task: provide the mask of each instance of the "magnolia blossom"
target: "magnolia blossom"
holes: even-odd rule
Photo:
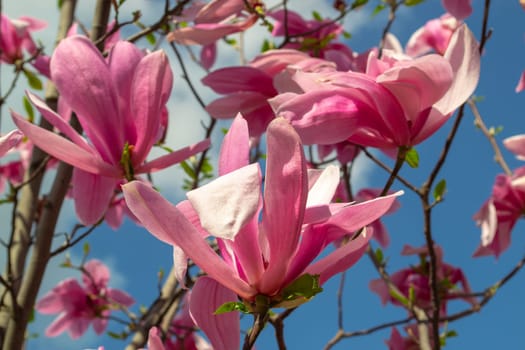
[[[97,260],[91,260],[83,266],[82,285],[76,280],[71,278],[62,281],[36,303],[35,309],[44,314],[53,314],[60,313],[46,330],[46,336],[51,337],[57,336],[67,330],[72,339],[76,339],[83,335],[91,323],[96,334],[102,334],[106,329],[108,322],[108,318],[112,310],[120,306],[130,307],[135,301],[126,293],[118,289],[113,289],[108,287],[110,275],[109,269],[101,262]]]
[[[413,304],[427,311],[432,310],[433,306],[431,298],[429,267],[428,254],[428,247],[415,248],[405,244],[401,255],[419,255],[420,259],[420,263],[396,272],[390,275],[390,280],[404,296],[408,299],[410,295],[414,296]],[[452,299],[460,298],[471,303],[475,303],[474,298],[465,297],[472,292],[469,284],[461,269],[448,264],[443,261],[443,256],[442,249],[437,246],[434,248],[437,258],[436,271],[438,282],[438,289],[441,299],[441,314],[445,317],[447,308],[447,302]],[[370,289],[379,295],[383,304],[390,302],[396,305],[400,305],[400,301],[392,296],[386,283],[381,279],[371,280],[369,285]]]
[[[175,18],[176,22],[181,23],[193,22],[193,25],[179,27],[174,31],[168,34],[167,39],[181,44],[190,45],[203,45],[201,53],[201,64],[205,69],[209,69],[214,63],[216,54],[216,41],[228,35],[246,30],[254,24],[257,20],[257,15],[253,14],[248,15],[244,13],[245,5],[244,0],[213,0],[207,3],[200,1],[194,1],[189,7],[185,9],[181,17]]]
[[[392,328],[390,339],[385,342],[389,350],[417,350],[421,349],[420,345],[418,325],[410,325],[405,327],[405,330],[408,336],[404,337],[400,334],[396,327]],[[433,343],[433,332],[429,331],[428,335],[431,347]]]
[[[0,60],[6,63],[13,64],[17,61],[24,58],[24,50],[31,55],[36,54],[38,49],[30,34],[32,31],[36,31],[46,27],[46,23],[40,20],[26,16],[21,17],[18,19],[9,19],[5,14],[0,14],[1,18],[0,37]]]
[[[447,13],[438,18],[428,21],[425,25],[414,32],[410,38],[405,49],[407,55],[414,56],[419,56],[433,50],[437,53],[442,55],[445,53],[454,32],[462,23],[461,21]]]
[[[304,93],[285,93],[269,100],[276,114],[290,120],[306,144],[332,144],[346,140],[365,146],[377,147],[387,150],[414,146],[427,138],[446,122],[455,109],[465,102],[475,89],[479,75],[479,59],[478,46],[472,33],[463,25],[454,34],[444,56],[436,55],[428,55],[413,59],[394,53],[384,52],[382,59],[378,59],[374,52],[370,54],[366,73],[328,71],[316,73],[296,72],[294,79]]]
[[[481,228],[481,243],[475,252],[473,256],[483,256],[492,254],[497,257],[509,247],[511,232],[518,219],[523,216],[525,209],[525,167],[520,167],[514,171],[513,175],[509,176],[504,174],[497,175],[492,191],[491,197],[485,202],[480,210],[474,215],[474,219]],[[508,142],[508,144],[514,144],[514,142]]]
[[[78,217],[82,223],[88,225],[96,223],[104,214],[114,194],[115,187],[122,179],[131,180],[135,174],[157,171],[181,161],[207,148],[210,143],[206,140],[147,162],[146,157],[163,132],[163,113],[172,88],[172,73],[166,56],[161,50],[146,55],[131,43],[121,41],[114,45],[106,60],[87,38],[80,36],[73,36],[63,40],[56,49],[51,60],[51,75],[64,103],[74,111],[89,141],[84,138],[59,115],[53,111],[40,99],[28,92],[29,99],[48,121],[68,138],[29,123],[16,112],[12,112],[14,122],[34,144],[51,155],[75,167],[73,174],[73,196]]]
[[[314,183],[309,183],[302,145],[297,134],[287,121],[279,117],[271,122],[267,131],[267,160],[263,196],[261,196],[261,172],[259,164],[248,164],[249,154],[248,130],[245,122],[239,115],[234,122],[222,146],[219,163],[219,178],[187,194],[188,199],[175,207],[150,187],[138,182],[131,182],[122,187],[129,207],[146,228],[159,239],[173,245],[178,264],[182,251],[213,279],[234,292],[248,303],[253,303],[258,295],[264,296],[272,306],[294,306],[309,299],[299,297],[290,299],[285,295],[286,287],[300,277],[317,276],[318,284],[322,285],[332,276],[351,267],[364,253],[371,234],[365,230],[358,237],[318,260],[313,261],[328,245],[349,232],[353,232],[376,220],[390,208],[397,194],[354,205],[347,203],[329,204],[339,181],[338,167],[327,167]],[[206,240],[208,236],[215,236],[222,256],[217,255]]]
[[[245,66],[222,68],[212,72],[202,79],[203,84],[210,87],[216,92],[225,96],[214,100],[205,107],[213,118],[233,118],[240,112],[247,120],[251,137],[258,137],[265,131],[270,121],[274,119],[274,114],[267,100],[277,95],[278,91],[274,84],[274,78],[289,65],[307,59],[307,55],[298,51],[289,49],[281,49],[268,51],[256,57]]]

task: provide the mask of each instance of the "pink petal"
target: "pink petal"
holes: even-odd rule
[[[434,106],[444,115],[451,113],[469,98],[472,94],[477,86],[480,73],[480,63],[479,46],[474,36],[467,26],[464,24],[454,32],[444,56],[450,63],[454,72],[454,80],[449,90]]]
[[[218,170],[220,176],[240,168],[249,164],[250,146],[249,142],[248,125],[246,121],[239,112],[232,123],[230,128],[223,141],[220,152]]]
[[[71,315],[64,313],[62,313],[49,325],[44,334],[48,337],[55,337],[59,335],[68,329],[72,323],[76,322],[75,321],[71,316]]]
[[[148,345],[148,350],[165,350],[165,348],[161,340],[159,331],[156,327],[152,327],[149,331],[148,336],[148,340],[147,347]]]
[[[109,300],[123,306],[124,306],[128,307],[134,304],[135,300],[127,293],[121,290],[117,289],[111,289],[111,288],[107,290]]]
[[[523,72],[520,77],[519,81],[515,89],[515,92],[518,93],[524,90],[525,88],[525,72]]]
[[[274,96],[277,92],[273,86],[273,79],[268,75],[259,69],[248,66],[241,66],[239,67],[227,67],[216,70],[210,73],[201,80],[203,84],[210,87],[216,92],[220,94],[227,94],[242,91],[256,91],[267,96]]]
[[[175,206],[168,202],[157,192],[149,186],[137,181],[132,181],[122,187],[127,204],[132,212],[153,235],[166,242],[172,242],[184,250],[191,259],[214,279],[238,293],[243,298],[249,299],[256,293],[249,285],[238,277],[222,259],[215,253],[197,230]]]
[[[204,332],[212,344],[214,350],[226,350],[239,349],[240,345],[240,325],[239,314],[236,312],[230,312],[214,316],[214,312],[224,303],[237,301],[237,296],[230,290],[222,286],[218,282],[211,278],[205,276],[199,278],[193,287],[190,299],[190,313],[194,321]]]
[[[234,240],[236,235],[245,224],[252,219],[257,210],[260,196],[260,186],[261,178],[260,169],[258,164],[251,164],[222,176],[209,183],[187,193],[187,197],[198,214],[201,222],[202,227],[216,237],[230,240]]]
[[[472,12],[471,0],[442,0],[442,3],[447,12],[451,14],[459,20],[464,19],[470,16]]]
[[[313,91],[305,94],[297,95],[291,93],[283,94],[268,100],[274,111],[277,116],[283,117],[289,121],[298,132],[304,144],[331,144],[343,141],[349,137],[355,131],[357,121],[356,116],[362,111],[355,102],[345,96],[343,96],[334,91],[325,89]]]
[[[105,160],[118,163],[125,140],[123,135],[124,127],[122,117],[118,110],[118,99],[111,79],[109,69],[102,55],[88,38],[80,36],[74,36],[62,40],[55,50],[50,65],[52,78],[61,96],[76,113],[83,128],[89,138]]]
[[[350,268],[359,260],[364,253],[373,234],[364,230],[359,237],[347,243],[333,252],[310,265],[306,268],[305,272],[314,275],[320,275],[319,281],[321,285],[334,275]]]
[[[268,96],[265,95],[257,91],[241,91],[232,93],[213,101],[206,106],[206,110],[213,118],[232,118],[239,113],[243,114],[244,117],[247,118],[247,114],[263,107],[269,107],[267,102]],[[270,114],[272,109],[268,108]]]
[[[335,215],[321,225],[325,226],[329,231],[329,241],[335,240],[345,235],[356,231],[373,222],[389,211],[395,201],[397,196],[403,194],[403,191],[399,191],[393,194],[364,202],[350,205],[342,209]]]
[[[102,160],[96,154],[88,152],[83,148],[54,133],[41,128],[28,122],[15,112],[11,112],[14,122],[21,131],[37,146],[51,155],[73,166],[88,172],[105,176],[120,177],[120,171]]]
[[[9,150],[14,147],[22,140],[23,136],[22,132],[18,130],[14,130],[1,137],[0,138],[0,157],[4,155]]]
[[[85,286],[88,286],[94,290],[106,288],[107,285],[110,278],[110,273],[108,267],[100,261],[96,259],[92,259],[85,264],[84,267],[88,275],[83,274],[82,279]]]
[[[207,71],[211,69],[215,62],[216,61],[217,51],[216,43],[214,43],[203,46],[200,53],[200,62],[202,67]]]
[[[504,140],[503,141],[504,146],[510,151],[515,154],[516,154],[517,158],[521,160],[525,160],[525,134],[520,134],[522,135],[517,135],[509,137]]]
[[[207,139],[195,144],[172,152],[166,155],[157,158],[151,161],[145,163],[135,168],[135,173],[146,173],[158,171],[177,163],[178,163],[188,158],[209,148],[211,140]]]
[[[301,229],[307,197],[308,186],[306,164],[301,143],[298,135],[287,121],[280,117],[270,123],[267,132],[267,150],[268,156],[267,161],[264,194],[264,203],[261,226],[268,241],[270,253],[268,266],[261,282],[260,291],[265,294],[270,295],[276,292],[285,276],[288,265],[299,242]]]
[[[132,83],[134,79],[135,70],[140,61],[144,56],[144,52],[135,45],[125,41],[118,41],[111,50],[107,59],[111,78],[118,89],[117,100],[118,98],[118,108],[123,119],[124,133],[126,140],[129,144],[136,144],[137,132],[134,122],[135,111],[131,107],[131,102]]]
[[[339,177],[339,169],[333,165],[328,165],[323,171],[310,189],[308,193],[308,198],[306,206],[309,207],[317,205],[326,205],[330,203],[334,195],[340,180]]]
[[[73,197],[75,201],[75,207],[76,213],[80,222],[85,225],[92,225],[97,223],[103,216],[108,208],[118,180],[114,178],[97,175],[75,168],[73,174],[72,185],[73,183]]]
[[[135,125],[137,132],[137,140],[133,153],[133,165],[139,165],[146,157],[154,143],[158,141],[159,128],[161,125],[161,112],[171,93],[173,77],[166,54],[162,51],[156,51],[143,58],[136,67],[131,92],[131,106],[135,119]]]

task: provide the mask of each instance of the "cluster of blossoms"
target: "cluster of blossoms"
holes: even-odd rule
[[[153,147],[162,140],[168,125],[167,104],[174,80],[167,56],[161,51],[145,52],[115,36],[105,45],[109,55],[103,56],[88,38],[77,34],[74,26],[46,64],[46,75],[54,82],[60,95],[59,111],[54,111],[37,96],[29,92],[26,97],[57,131],[44,130],[13,110],[12,117],[18,129],[0,138],[0,157],[18,145],[24,134],[30,141],[19,145],[37,146],[50,155],[74,167],[71,193],[79,221],[92,226],[104,218],[116,229],[126,213],[158,239],[172,246],[176,278],[184,286],[190,258],[206,275],[198,279],[165,335],[156,326],[149,331],[148,350],[202,349],[239,349],[240,322],[237,312],[214,314],[223,304],[236,303],[236,308],[249,313],[267,313],[271,307],[295,308],[313,297],[331,277],[352,267],[362,257],[373,237],[385,248],[391,241],[380,218],[397,210],[400,192],[364,188],[354,196],[342,186],[338,167],[330,165],[320,169],[310,169],[304,153],[304,145],[315,145],[322,160],[335,149],[340,164],[352,162],[362,147],[374,147],[393,157],[403,153],[432,136],[473,93],[479,78],[479,48],[474,36],[462,21],[471,13],[470,1],[442,1],[448,12],[416,31],[404,49],[394,36],[388,36],[383,48],[371,48],[360,55],[341,42],[342,26],[329,20],[306,20],[293,11],[268,11],[267,18],[274,20],[273,37],[292,37],[282,48],[263,52],[242,66],[222,68],[208,73],[201,82],[222,96],[209,103],[205,109],[215,119],[234,119],[220,149],[217,179],[186,193],[186,199],[173,206],[144,179],[139,176],[170,167],[209,148],[208,139],[152,160],[146,160]],[[74,279],[64,280],[36,304],[37,311],[47,314],[61,313],[45,332],[50,337],[68,331],[72,338],[79,338],[91,324],[98,335],[105,330],[111,310],[132,305],[134,300],[122,291],[108,288],[109,269],[94,259],[83,266],[82,286]],[[246,30],[258,21],[257,9],[265,9],[260,1],[214,0],[207,3],[195,1],[175,20],[175,28],[166,39],[183,45],[202,45],[200,64],[208,71],[215,63],[217,39]],[[474,255],[499,254],[509,246],[511,229],[525,211],[525,166],[508,175],[498,175],[492,195],[475,217],[482,230],[482,243]],[[405,247],[401,255],[420,255],[420,263],[390,275],[392,283],[415,306],[429,313],[432,309],[428,248]],[[22,48],[32,55],[37,50],[28,32],[39,28],[38,22],[26,18],[24,24],[2,17],[2,23],[1,60],[12,64],[23,58]],[[471,288],[461,270],[444,262],[440,247],[435,247],[442,316],[446,316],[447,300],[461,298],[470,303]],[[406,339],[394,328],[388,346],[395,350],[410,349],[417,345],[417,326],[409,325]],[[403,304],[384,280],[372,280],[369,287],[380,296],[383,303]],[[264,173],[259,163],[250,163],[250,143],[265,136],[267,153]],[[505,146],[525,160],[525,135],[506,139]],[[1,175],[16,184],[27,165],[21,167]],[[82,133],[69,124],[73,117],[78,119]],[[210,344],[196,332],[202,329]]]
[[[54,314],[59,313],[58,317],[48,327],[45,334],[51,337],[56,336],[65,331],[74,339],[79,338],[88,328],[92,324],[96,334],[102,334],[106,328],[109,320],[108,318],[112,310],[117,310],[121,307],[128,307],[134,304],[134,299],[125,292],[118,289],[109,288],[108,284],[110,277],[109,269],[99,260],[90,260],[81,268],[82,274],[82,285],[74,278],[63,280],[48,293],[41,298],[35,306],[36,310],[44,314]]]

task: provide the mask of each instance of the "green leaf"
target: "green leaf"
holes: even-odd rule
[[[23,72],[26,77],[27,80],[30,87],[36,90],[42,90],[43,87],[42,83],[35,73],[32,72],[25,69],[24,68]]]
[[[125,3],[126,0],[119,0],[118,6],[120,7],[121,6]]]
[[[419,156],[417,152],[414,148],[410,148],[406,153],[405,162],[412,168],[417,168],[419,165]]]
[[[269,39],[265,39],[261,48],[261,52],[265,52],[271,50],[271,49],[275,49],[275,43],[272,41],[267,40]]]
[[[409,306],[409,301],[407,298],[396,291],[392,289],[389,290],[390,296],[391,296],[396,300],[400,302],[403,305],[407,307]]]
[[[323,290],[319,283],[319,275],[304,274],[295,280],[283,289],[281,301],[274,305],[276,307],[280,307],[291,308],[296,307],[310,300],[314,296],[319,293]]]
[[[59,10],[62,6],[63,2],[63,0],[58,0],[57,2],[57,6]]]
[[[319,12],[318,12],[314,10],[313,12],[312,10],[312,15],[315,20],[319,21],[323,21],[323,19]]]
[[[240,302],[226,302],[217,308],[217,309],[214,313],[214,315],[218,315],[230,312],[237,311],[244,313],[249,313],[249,311],[244,303]]]
[[[352,34],[349,32],[345,31],[344,30],[342,34],[345,39],[350,39],[352,38]]]
[[[232,38],[224,38],[224,40],[228,45],[235,46],[237,43],[236,39]]]
[[[195,172],[193,168],[189,165],[187,161],[181,161],[180,164],[184,171],[191,179],[195,179]]]
[[[449,338],[453,337],[457,337],[458,335],[458,333],[457,332],[453,330],[450,330],[445,333],[445,337]]]
[[[151,45],[155,45],[156,43],[156,38],[154,34],[152,33],[148,33],[145,37],[149,44]]]
[[[29,118],[28,119],[32,124],[34,121],[34,110],[31,103],[30,103],[28,98],[26,97],[28,96],[23,96],[23,105],[26,112]]]
[[[90,246],[88,242],[85,242],[83,246],[83,252],[84,256],[87,256],[89,254],[90,250]]]
[[[379,262],[381,264],[383,263],[384,255],[381,249],[382,248],[377,248],[375,252],[375,256],[378,263]]]
[[[210,162],[208,157],[205,157],[205,158],[202,165],[201,170],[205,175],[212,173],[213,173],[213,166]]]
[[[419,4],[423,2],[425,0],[405,0],[404,3],[405,6],[414,6]]]
[[[435,187],[433,193],[434,200],[437,202],[440,202],[443,198],[443,196],[446,191],[446,181],[445,179],[441,179]]]
[[[122,333],[118,333],[110,331],[108,331],[107,334],[109,337],[116,339],[125,339],[126,335]]]
[[[357,8],[363,6],[368,3],[368,0],[356,0],[352,3],[351,8],[352,10]]]
[[[383,10],[386,8],[385,4],[378,4],[374,9],[371,16],[373,17],[377,15]]]
[[[28,318],[28,323],[32,323],[35,319],[35,312],[34,308],[32,308]]]

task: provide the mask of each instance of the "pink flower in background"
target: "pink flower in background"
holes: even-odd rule
[[[411,265],[411,267],[403,269],[390,275],[390,278],[392,282],[407,300],[412,289],[414,297],[413,303],[422,309],[427,311],[431,311],[433,307],[431,299],[431,295],[429,279],[428,247],[415,248],[405,244],[401,255],[419,255],[420,261],[418,265]],[[437,275],[440,295],[442,300],[440,313],[445,317],[447,308],[447,302],[452,299],[463,299],[468,302],[475,303],[475,299],[464,296],[472,293],[470,286],[461,269],[448,264],[443,261],[443,256],[442,249],[436,245],[435,250],[437,258]],[[392,296],[386,283],[381,279],[375,279],[370,282],[369,286],[371,290],[379,295],[383,304],[389,302],[395,305],[400,305],[400,301]]]
[[[201,58],[201,64],[205,69],[209,69],[214,63],[216,54],[216,41],[228,35],[244,31],[252,26],[257,20],[257,15],[253,14],[247,14],[244,12],[245,4],[243,0],[213,0],[207,3],[200,1],[194,1],[190,7],[185,9],[182,16],[176,18],[176,22],[182,23],[193,22],[193,25],[179,27],[172,32],[168,34],[167,39],[185,45],[202,45]]]
[[[407,43],[405,50],[406,54],[412,56],[419,56],[427,53],[432,50],[439,54],[443,55],[445,53],[454,32],[462,23],[454,17],[447,13],[443,15],[439,18],[428,21],[425,25],[414,32]]]
[[[256,295],[266,295],[276,306],[282,301],[284,288],[298,278],[306,274],[318,276],[321,285],[332,276],[351,267],[363,254],[371,235],[365,231],[359,237],[318,260],[314,261],[327,245],[346,234],[355,231],[376,220],[390,208],[397,194],[354,205],[346,203],[329,204],[339,181],[337,167],[327,167],[314,184],[309,184],[302,146],[298,136],[288,122],[281,118],[271,121],[267,131],[267,158],[264,194],[261,198],[261,172],[258,164],[248,164],[249,146],[246,122],[239,116],[234,122],[222,146],[219,163],[219,178],[186,194],[189,199],[174,207],[150,187],[138,182],[131,182],[122,187],[129,207],[146,228],[159,239],[173,245],[177,250],[181,250],[211,277],[247,301],[254,302]],[[222,258],[211,248],[205,238],[211,235],[216,237]]]
[[[518,219],[524,215],[525,209],[525,167],[520,167],[514,171],[512,176],[501,174],[497,175],[492,191],[491,197],[485,202],[480,210],[475,214],[474,219],[481,228],[481,243],[473,255],[476,256],[494,255],[497,257],[510,246],[511,237],[511,232]]]
[[[222,68],[212,72],[202,79],[202,83],[220,94],[225,95],[209,103],[206,108],[212,117],[220,119],[227,118],[234,118],[239,112],[247,119],[251,137],[258,137],[263,134],[271,120],[275,117],[271,107],[267,101],[279,93],[274,85],[274,78],[289,65],[308,58],[306,54],[294,50],[282,49],[268,51],[256,57],[245,66]]]
[[[100,261],[94,259],[84,264],[81,286],[76,279],[70,278],[62,281],[36,303],[35,309],[44,314],[60,314],[46,330],[46,336],[51,337],[57,336],[67,330],[72,339],[76,339],[83,335],[91,323],[96,334],[101,334],[105,331],[111,311],[121,306],[130,307],[135,301],[126,293],[118,289],[108,288],[110,273],[107,267]]]
[[[446,11],[455,17],[459,20],[463,20],[471,15],[473,10],[471,4],[472,0],[442,0],[442,4]]]
[[[6,63],[13,64],[18,60],[24,59],[24,51],[32,55],[37,54],[37,47],[30,35],[31,31],[36,31],[45,28],[47,24],[43,21],[30,17],[24,16],[17,19],[9,19],[5,14],[0,14],[1,18],[0,37],[0,60]]]
[[[407,334],[404,338],[399,332],[396,327],[392,327],[391,335],[389,340],[385,341],[386,345],[387,345],[389,350],[418,350],[421,348],[420,345],[418,325],[416,324],[412,324],[404,327]],[[430,330],[428,333],[429,341],[432,347],[433,341],[433,334]]]
[[[164,132],[165,105],[172,89],[172,75],[166,55],[161,50],[146,55],[131,43],[117,42],[106,60],[88,38],[80,36],[73,36],[63,40],[56,49],[51,60],[51,75],[65,104],[75,112],[89,141],[80,135],[61,117],[34,95],[28,94],[30,100],[48,121],[69,139],[30,123],[17,113],[12,112],[14,122],[34,144],[51,155],[75,167],[72,179],[75,208],[80,221],[86,225],[94,224],[103,216],[113,196],[115,187],[122,179],[132,180],[135,174],[157,171],[181,161],[207,148],[210,142],[206,140],[150,161],[145,161],[149,152]]]

